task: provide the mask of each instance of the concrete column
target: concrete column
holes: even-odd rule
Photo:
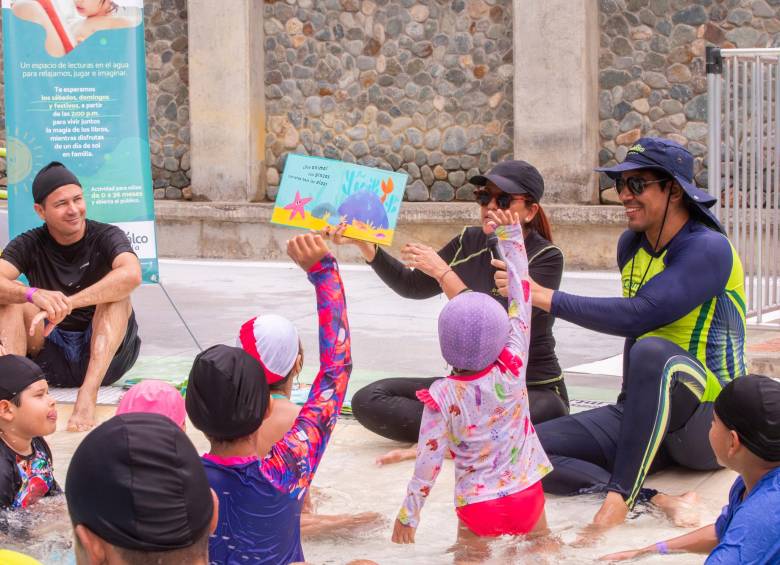
[[[214,201],[236,201],[241,202],[263,200],[266,191],[264,158],[265,145],[263,1],[253,0],[231,0],[227,3],[210,0],[188,0],[192,181],[193,192]]]
[[[599,46],[598,3],[594,0],[514,0],[514,149],[515,157],[533,163],[545,177],[545,202],[582,203],[597,203],[597,175],[591,171],[597,165],[599,145],[598,120],[598,56]]]

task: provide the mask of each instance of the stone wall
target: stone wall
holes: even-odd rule
[[[274,198],[287,152],[315,154],[409,173],[406,198],[414,201],[470,199],[472,190],[465,180],[513,154],[513,51],[512,0],[264,0],[267,138],[266,151],[268,198]],[[600,165],[622,161],[629,146],[642,135],[665,135],[687,146],[696,158],[697,183],[706,187],[706,103],[705,46],[759,47],[780,45],[780,0],[598,0],[600,33],[599,84]],[[150,136],[155,198],[179,199],[191,197],[187,16],[187,0],[145,0]],[[5,119],[0,107],[0,144],[5,136]],[[0,159],[0,176],[6,164]]]
[[[266,153],[268,196],[274,199],[287,152],[315,155],[395,170],[405,170],[410,178],[405,198],[415,201],[443,201],[474,198],[466,179],[513,155],[513,52],[511,0],[289,0],[285,2],[265,0],[267,149]]]
[[[187,28],[187,0],[144,0],[145,20],[148,105],[152,169],[156,198],[182,198],[182,189],[187,197],[190,176],[189,101],[187,60],[188,47]],[[0,143],[5,146],[5,119],[4,108],[0,106]],[[0,175],[5,176],[5,161],[0,158]],[[0,73],[0,95],[3,95],[3,81]],[[0,60],[2,60],[2,37],[0,33]]]
[[[711,45],[727,48],[768,47],[780,45],[780,0],[599,0],[601,33],[599,91],[601,149],[599,159],[601,165],[609,165],[623,159],[628,149],[640,136],[657,135],[671,138],[688,147],[696,159],[696,181],[701,186],[706,186],[707,98],[706,94],[705,47]]]
[[[155,198],[179,199],[190,197],[190,141],[189,110],[187,0],[144,0],[146,44],[147,86],[151,159]]]

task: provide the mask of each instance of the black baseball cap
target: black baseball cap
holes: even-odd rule
[[[496,164],[486,175],[477,175],[469,179],[470,183],[479,186],[484,186],[489,181],[505,192],[511,194],[528,194],[536,202],[540,202],[544,192],[544,182],[540,172],[532,165],[522,160],[509,160]]]
[[[202,461],[188,437],[172,420],[159,414],[145,413],[129,413],[113,417],[90,432],[76,449],[68,469],[66,481],[66,499],[73,526],[82,524],[108,543],[125,549],[152,552],[189,548],[199,540],[212,519],[214,506],[210,488]]]
[[[614,180],[618,180],[623,172],[640,169],[654,169],[663,171],[675,179],[684,191],[689,209],[694,215],[704,223],[720,232],[725,233],[722,226],[710,209],[717,201],[716,197],[696,186],[693,179],[694,167],[694,158],[688,150],[676,142],[662,138],[646,137],[638,140],[634,145],[630,147],[623,162],[610,167],[595,168],[596,172],[604,172]]]
[[[41,169],[36,175],[33,181],[32,188],[33,197],[36,204],[42,204],[47,196],[59,188],[68,185],[73,185],[82,186],[76,175],[69,170],[66,166],[59,162],[53,161]]]
[[[726,427],[737,432],[742,443],[752,452],[765,461],[780,462],[780,382],[765,376],[751,374],[735,379],[723,388],[714,403],[714,411]]]

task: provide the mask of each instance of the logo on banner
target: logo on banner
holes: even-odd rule
[[[137,222],[132,222],[112,223],[125,232],[132,247],[139,259],[152,259],[156,258],[156,250],[155,229],[153,221],[141,221]]]

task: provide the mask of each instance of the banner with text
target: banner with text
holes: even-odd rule
[[[144,282],[159,282],[154,219],[153,192],[148,136],[143,11],[143,0],[113,0],[82,2],[71,0],[2,0],[9,215],[9,230],[11,238],[42,223],[33,210],[32,182],[38,170],[51,161],[60,161],[73,171],[82,183],[89,218],[114,224],[124,230],[141,262]]]

